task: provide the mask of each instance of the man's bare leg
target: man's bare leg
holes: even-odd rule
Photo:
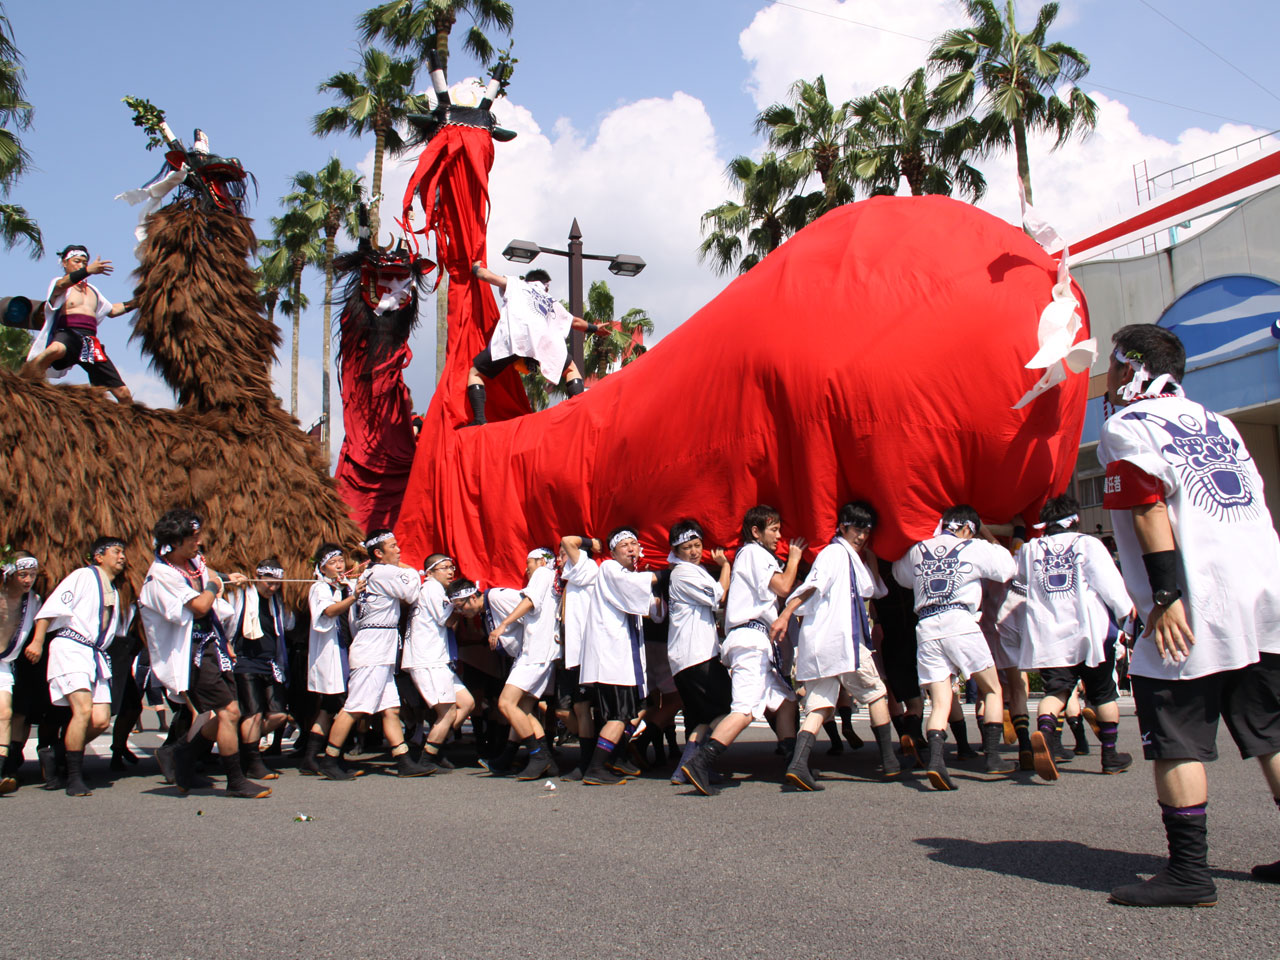
[[[34,379],[43,378],[52,364],[66,356],[66,346],[59,342],[55,342],[43,350],[33,358],[25,362],[20,372],[21,376]]]
[[[93,704],[91,692],[87,689],[73,691],[66,696],[71,710],[71,717],[67,724],[64,736],[67,758],[67,772],[66,793],[70,796],[88,796],[93,795],[83,781],[82,770],[85,746],[110,726],[110,704]]]

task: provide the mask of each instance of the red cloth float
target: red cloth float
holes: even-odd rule
[[[456,556],[463,574],[517,583],[529,548],[572,532],[604,538],[614,525],[636,524],[649,560],[666,557],[668,527],[685,516],[703,522],[709,545],[736,545],[742,514],[755,503],[769,503],[782,511],[784,537],[805,536],[813,552],[830,538],[838,504],[860,496],[876,504],[882,518],[871,544],[879,556],[894,560],[915,540],[929,536],[946,506],[967,501],[991,522],[1007,521],[1022,512],[1036,513],[1047,496],[1064,491],[1074,466],[1084,414],[1087,374],[1074,375],[1018,412],[1011,408],[1041,375],[1023,366],[1037,351],[1037,324],[1056,277],[1056,261],[1018,229],[967,204],[943,197],[883,197],[841,207],[800,232],[640,358],[583,395],[539,413],[456,432],[452,427],[465,419],[465,367],[491,327],[487,312],[450,309],[449,364],[432,406],[432,435],[421,441],[396,531],[412,563],[436,549]],[[489,304],[487,288],[462,276],[472,303]]]

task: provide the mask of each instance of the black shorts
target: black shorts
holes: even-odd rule
[[[673,678],[683,704],[683,712],[687,729],[707,724],[729,713],[732,701],[732,690],[729,672],[716,657],[686,668],[675,674]]]
[[[905,705],[908,700],[921,697],[917,664],[917,646],[913,630],[909,636],[894,634],[885,629],[880,651],[880,657],[884,668],[882,677],[898,702]]]
[[[346,698],[346,693],[335,693],[323,694],[312,692],[314,713],[324,712],[332,718],[342,711]]]
[[[600,683],[588,685],[594,694],[596,708],[600,716],[600,723],[607,723],[613,721],[629,722],[637,717],[639,712],[639,700],[637,687],[633,685],[625,686]]]
[[[66,353],[51,365],[54,370],[63,371],[74,365],[81,365],[85,370],[91,385],[105,387],[111,389],[124,386],[124,382],[112,361],[104,356],[103,360],[82,359],[82,353],[85,349],[85,339],[73,328],[61,328],[53,334],[50,343],[60,343],[66,348]]]
[[[258,714],[282,714],[287,713],[283,684],[277,683],[271,675],[234,673],[238,700],[242,717],[248,717]]]
[[[233,673],[221,671],[217,652],[211,643],[204,653],[198,672],[190,686],[189,694],[192,703],[198,712],[221,710],[236,700],[236,684]]]
[[[556,685],[557,709],[563,711],[571,710],[574,705],[581,703],[591,703],[593,699],[592,691],[580,684],[580,666],[569,668],[563,666],[563,660],[557,662],[555,681]]]
[[[1043,686],[1043,695],[1065,700],[1069,698],[1077,683],[1083,681],[1086,699],[1095,706],[1111,703],[1119,699],[1115,678],[1115,664],[1112,658],[1094,667],[1089,667],[1082,663],[1074,666],[1045,668],[1039,670]]]
[[[51,708],[51,704],[47,679],[49,646],[47,642],[40,658],[36,664],[31,663],[21,653],[12,664],[14,676],[14,684],[12,704],[12,712],[23,716],[28,724],[39,724]]]
[[[1263,653],[1259,662],[1241,669],[1213,674],[1189,680],[1166,680],[1132,676],[1132,682],[1144,753],[1147,759],[1212,761],[1217,758],[1216,740],[1219,716],[1223,719],[1243,758],[1261,756],[1280,751],[1280,654]]]
[[[485,349],[473,358],[473,365],[480,374],[487,379],[492,379],[496,377],[505,369],[521,359],[515,355],[511,355],[498,360],[492,358],[490,347],[486,345]]]

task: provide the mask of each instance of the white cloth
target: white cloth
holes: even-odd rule
[[[513,588],[496,587],[485,590],[485,630],[487,635],[494,630],[515,610],[522,598],[521,592]],[[524,620],[512,621],[499,637],[499,645],[503,652],[513,659],[519,657],[523,646],[524,630]]]
[[[395,664],[399,644],[399,620],[402,604],[414,604],[418,599],[421,582],[416,571],[389,564],[378,563],[370,567],[366,575],[366,588],[353,606],[353,639],[349,654],[351,672],[362,666]]]
[[[1000,603],[994,618],[994,641],[991,632],[986,627],[986,608],[983,612],[984,634],[987,638],[996,667],[1001,670],[1018,668],[1021,655],[1022,633],[1022,611],[1025,604],[1025,587],[1018,588],[1015,576]],[[988,587],[998,586],[987,581]]]
[[[374,714],[401,706],[394,675],[395,671],[394,663],[384,664],[372,664],[352,668],[349,677],[349,688],[343,710],[351,714]]]
[[[447,598],[444,585],[431,576],[427,576],[421,585],[405,642],[402,657],[402,669],[409,670],[421,667],[438,667],[447,665],[451,659],[448,641],[448,621],[453,613],[453,605]]]
[[[137,244],[134,252],[140,258],[141,248],[147,236],[146,224],[147,218],[159,208],[165,196],[182,183],[190,172],[187,166],[184,162],[178,169],[172,169],[165,175],[157,178],[141,188],[128,190],[116,195],[115,200],[125,199],[132,206],[146,202],[139,214],[139,221],[134,233]]]
[[[308,669],[307,678],[308,690],[320,694],[339,694],[346,691],[349,669],[347,649],[341,644],[338,617],[349,617],[349,610],[334,617],[326,616],[324,611],[343,599],[340,587],[325,580],[317,580],[310,588],[308,598],[310,621],[308,644]]]
[[[119,594],[94,567],[83,567],[72,572],[57,585],[37,612],[37,619],[49,621],[46,634],[49,638],[47,679],[50,683],[51,702],[59,706],[67,706],[66,693],[82,689],[96,691],[104,681],[108,690],[106,702],[110,702],[110,662],[105,653],[115,638],[121,612]]]
[[[669,587],[668,657],[671,673],[678,673],[689,667],[719,657],[720,645],[714,613],[724,597],[725,591],[718,580],[709,573],[701,564],[677,560],[672,566]]]
[[[457,689],[463,685],[452,667],[447,663],[442,665],[413,667],[408,672],[419,692],[428,705],[433,707],[443,704],[456,704]]]
[[[836,707],[841,689],[846,691],[852,701],[866,706],[887,696],[887,690],[872,658],[868,657],[858,669],[835,676],[826,677],[805,682],[805,693],[804,704],[807,711]]]
[[[1024,670],[1084,665],[1092,667],[1106,661],[1106,641],[1116,635],[1113,625],[1123,622],[1133,605],[1125,587],[1124,581],[1101,540],[1075,532],[1064,532],[1036,538],[1022,546],[1017,557],[1019,581],[1027,584],[1027,597],[1021,613],[1020,633],[1023,639],[1018,667]]]
[[[563,654],[566,668],[572,669],[581,665],[583,640],[590,600],[599,567],[585,550],[580,550],[578,562],[566,564],[563,574],[564,580],[563,628],[564,638]]]
[[[636,686],[640,696],[644,696],[647,671],[643,639],[638,617],[652,612],[654,602],[651,573],[628,570],[610,557],[600,565],[588,608],[580,674],[581,684],[600,683],[622,686]]]
[[[11,663],[20,655],[30,637],[38,611],[43,603],[41,597],[32,590],[23,593],[18,601],[18,616],[16,616],[14,629],[10,636],[0,638],[0,663]]]
[[[982,633],[976,629],[969,633],[919,640],[917,648],[917,667],[919,682],[923,684],[948,681],[952,676],[968,678],[984,669],[994,666],[994,660],[986,640]]]
[[[532,358],[538,362],[543,377],[551,383],[558,383],[567,362],[566,340],[574,318],[546,289],[541,282],[527,282],[516,276],[506,277],[502,311],[489,343],[490,355],[494,361],[510,356]]]
[[[739,644],[727,645],[722,657],[730,675],[732,694],[730,712],[749,715],[758,720],[765,719],[767,713],[777,710],[784,702],[796,699],[794,691],[783,681],[770,660],[766,638],[766,649]],[[741,628],[728,636],[730,642],[736,633],[758,633],[750,628]]]
[[[54,288],[60,276],[50,282],[44,307],[44,322],[41,329],[33,340],[27,356],[27,360],[31,360],[48,347],[52,339],[58,310],[65,302],[66,290],[55,292]],[[113,305],[94,285],[84,281],[87,287],[95,293],[97,299],[95,313],[99,323],[107,319]],[[60,371],[53,369],[52,364],[47,370],[45,376],[50,379],[58,379],[68,375],[71,365]]]
[[[555,571],[553,566],[546,564],[534,570],[520,595],[533,604],[533,609],[522,617],[524,627],[520,661],[535,664],[545,664],[554,662],[560,654],[556,636],[557,620],[557,599],[554,591]]]
[[[725,624],[727,633],[753,620],[769,626],[775,618],[778,608],[778,599],[770,587],[772,577],[782,569],[777,558],[758,543],[753,542],[743,546],[738,552],[734,559],[726,604]]]
[[[186,604],[200,595],[180,572],[169,564],[156,560],[150,566],[137,600],[151,663],[152,674],[165,688],[171,698],[176,700],[189,689],[191,658],[191,641],[194,615]]]
[[[110,663],[107,659],[105,674],[100,670],[93,650],[63,638],[54,638],[49,644],[49,668],[59,670],[58,674],[48,676],[50,702],[53,706],[70,707],[69,694],[82,690],[88,691],[94,704],[111,704],[111,680]]]
[[[843,537],[836,537],[834,541],[820,551],[806,578],[793,592],[788,602],[805,591],[810,593],[794,612],[803,619],[798,629],[795,669],[796,680],[805,683],[822,677],[833,677],[856,671],[872,658],[871,637],[863,628],[869,624],[864,611],[853,608],[853,595],[855,588],[862,604],[872,598],[884,596],[888,591],[876,572],[869,568]]]
[[[506,684],[513,686],[534,697],[541,697],[549,687],[555,672],[555,661],[539,662],[521,657],[513,666],[506,680]]]
[[[1097,455],[1105,467],[1123,459],[1161,482],[1181,564],[1177,578],[1196,643],[1183,663],[1163,663],[1151,637],[1136,639],[1130,669],[1132,675],[1170,679],[1188,679],[1241,667],[1258,660],[1260,652],[1280,653],[1280,544],[1265,502],[1262,477],[1232,421],[1186,398],[1170,396],[1137,401],[1114,414],[1104,424]],[[1111,510],[1112,523],[1127,587],[1143,620],[1148,622],[1152,606],[1151,593],[1130,510]]]
[[[949,533],[943,533],[915,545],[893,564],[893,574],[898,583],[914,590],[914,608],[918,618],[917,637],[919,641],[980,631],[978,614],[983,592],[983,580],[1008,582],[1017,568],[1008,550],[986,541],[974,538],[963,540]]]

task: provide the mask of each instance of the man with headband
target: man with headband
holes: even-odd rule
[[[969,505],[954,505],[943,514],[936,536],[912,546],[893,566],[894,577],[902,586],[913,588],[917,627],[917,661],[920,683],[928,685],[932,708],[925,727],[929,750],[926,772],[935,790],[955,790],[945,764],[944,746],[953,697],[953,679],[960,675],[974,680],[984,700],[984,719],[1002,718],[1003,696],[994,658],[979,625],[978,612],[983,597],[983,580],[1007,583],[1016,570],[1012,555],[992,540],[977,540],[980,533],[989,538],[975,510]],[[1001,721],[984,723],[985,771],[991,777],[1005,777],[1015,769],[999,756],[998,748],[1004,727]]]
[[[0,758],[0,795],[17,790],[18,782],[15,776],[25,742],[11,743],[11,725],[13,720],[14,662],[23,651],[33,631],[37,612],[41,605],[41,597],[33,591],[40,564],[33,555],[25,551],[17,551],[0,568],[3,586],[0,590],[0,658]]]
[[[64,274],[51,282],[44,307],[44,325],[34,340],[22,372],[25,377],[40,378],[46,376],[63,377],[72,365],[79,365],[86,371],[91,385],[106,387],[121,403],[131,401],[131,394],[113,363],[107,356],[98,337],[98,328],[101,321],[109,317],[116,317],[135,308],[134,302],[112,303],[86,279],[91,275],[113,273],[112,263],[98,258],[90,262],[87,247],[76,244],[67,247],[60,254]]]
[[[321,775],[328,780],[351,781],[356,775],[344,767],[341,761],[342,748],[357,721],[364,716],[381,715],[383,731],[400,777],[418,777],[435,773],[439,768],[435,763],[415,761],[409,752],[400,718],[400,699],[395,678],[400,641],[399,625],[402,608],[417,603],[421,583],[416,571],[400,563],[401,552],[393,532],[388,529],[376,529],[361,543],[371,562],[365,576],[366,587],[355,602],[353,618],[353,637],[349,653],[350,672],[346,702],[332,724],[324,754],[317,762]]]
[[[533,269],[522,278],[497,275],[478,262],[472,266],[472,273],[479,280],[497,287],[504,297],[501,314],[488,345],[474,359],[467,380],[467,397],[472,410],[472,419],[467,426],[485,425],[486,389],[485,380],[492,379],[512,364],[522,360],[536,361],[541,375],[554,386],[564,379],[566,392],[570,398],[582,393],[585,388],[581,373],[567,355],[566,339],[571,328],[593,334],[608,329],[608,324],[591,323],[571,315],[549,292],[550,276],[545,270]]]
[[[474,699],[454,669],[458,654],[456,635],[453,630],[454,610],[446,595],[446,588],[456,577],[456,562],[448,556],[438,553],[428,556],[423,566],[424,575],[404,646],[401,669],[408,673],[420,695],[436,716],[421,746],[426,759],[446,770],[454,766],[441,752],[449,735],[474,708]]]
[[[209,748],[216,741],[228,797],[254,799],[269,797],[272,789],[245,777],[239,755],[241,715],[236,695],[232,653],[223,618],[231,613],[230,604],[223,599],[223,580],[206,567],[203,557],[203,519],[190,509],[174,508],[162,515],[153,528],[156,556],[147,573],[137,601],[153,673],[172,701],[186,704],[188,709],[174,718],[166,744],[156,752],[163,773],[185,794],[194,784],[192,769],[195,757],[192,740],[203,736],[202,748]],[[233,586],[244,584],[245,576],[234,572],[227,577]]]
[[[278,558],[271,556],[257,565],[254,579],[231,595],[232,614],[228,622],[235,656],[234,674],[240,711],[240,753],[242,768],[248,778],[262,780],[278,779],[279,775],[263,762],[260,753],[260,739],[271,734],[287,720],[286,686],[288,673],[287,634],[296,625],[293,612],[285,608],[281,593],[284,570]]]
[[[488,625],[490,649],[497,649],[510,629],[517,623],[521,624],[517,654],[498,701],[499,708],[512,730],[513,737],[524,744],[528,752],[528,764],[516,775],[519,780],[536,780],[548,774],[558,775],[538,712],[538,703],[549,688],[554,674],[557,651],[557,600],[554,590],[554,555],[546,547],[536,547],[528,553],[526,561],[526,583],[515,606]]]
[[[808,759],[819,731],[834,715],[843,689],[854,702],[866,705],[881,756],[882,774],[885,778],[897,777],[901,769],[895,752],[886,689],[874,662],[871,626],[866,605],[870,599],[884,596],[888,590],[879,577],[876,562],[867,545],[878,516],[871,504],[860,501],[843,505],[838,511],[836,533],[829,545],[820,551],[806,579],[792,592],[780,616],[770,626],[770,636],[776,644],[785,636],[791,616],[798,614],[803,618],[797,637],[795,678],[804,685],[806,717],[798,734],[795,751],[785,776],[789,785],[807,791],[824,789],[815,780]]]
[[[1119,713],[1115,671],[1116,643],[1122,636],[1119,625],[1136,614],[1122,577],[1101,541],[1079,533],[1078,502],[1068,494],[1047,501],[1040,513],[1040,527],[1045,533],[1023,545],[1016,558],[1018,569],[1015,579],[1026,587],[1026,599],[1021,611],[1019,669],[1040,671],[1044,691],[1037,710],[1037,730],[1030,735],[1036,772],[1046,781],[1059,778],[1054,758],[1058,744],[1057,721],[1078,682],[1083,682],[1087,697],[1097,712],[1102,753],[1102,773],[1119,774],[1132,765],[1132,757],[1116,750]]]
[[[1109,509],[1127,589],[1146,628],[1134,641],[1130,673],[1145,757],[1151,761],[1169,849],[1169,864],[1147,881],[1115,888],[1112,901],[1135,906],[1211,905],[1218,899],[1207,861],[1207,781],[1204,763],[1215,759],[1218,718],[1224,719],[1242,757],[1257,757],[1280,813],[1280,546],[1256,465],[1232,421],[1185,397],[1182,385],[1186,353],[1177,335],[1152,323],[1124,326],[1113,336],[1114,350],[1107,376],[1107,399],[1118,408],[1104,423],[1097,456],[1106,469],[1103,507]],[[1280,883],[1280,861],[1253,867],[1256,879]]]
[[[58,584],[37,614],[33,637],[26,654],[33,662],[39,659],[48,635],[49,639],[48,681],[52,705],[70,707],[71,713],[64,740],[67,775],[65,789],[68,796],[91,796],[82,775],[85,746],[110,726],[111,690],[111,666],[106,651],[114,640],[122,609],[115,583],[126,567],[125,543],[116,537],[102,537],[93,542],[88,553],[89,565],[75,570]]]
[[[350,612],[365,587],[364,579],[353,584],[347,577],[348,572],[343,548],[336,543],[322,543],[315,556],[315,583],[309,588],[308,601],[310,616],[308,647],[307,690],[313,698],[314,716],[299,769],[302,775],[320,775],[318,757],[327,742],[333,720],[341,711],[345,702],[349,670],[349,651],[352,641]]]
[[[599,567],[593,556],[601,553],[603,548],[599,541],[578,534],[562,537],[558,556],[563,584],[561,619],[562,631],[563,669],[557,679],[560,705],[572,715],[567,721],[568,728],[578,736],[580,749],[577,766],[561,778],[567,781],[580,781],[590,765],[590,758],[595,749],[596,737],[592,708],[593,693],[581,683],[581,666],[588,606]],[[569,545],[576,549],[577,560],[570,560]]]
[[[580,676],[582,684],[592,690],[602,725],[582,783],[589,785],[615,785],[627,779],[613,756],[634,730],[645,693],[646,668],[643,637],[638,618],[660,614],[661,601],[653,595],[656,574],[636,570],[642,553],[637,532],[629,526],[615,529],[606,540],[609,557],[600,564],[592,589],[586,617]],[[573,537],[563,540],[571,564],[578,564],[583,550]]]

